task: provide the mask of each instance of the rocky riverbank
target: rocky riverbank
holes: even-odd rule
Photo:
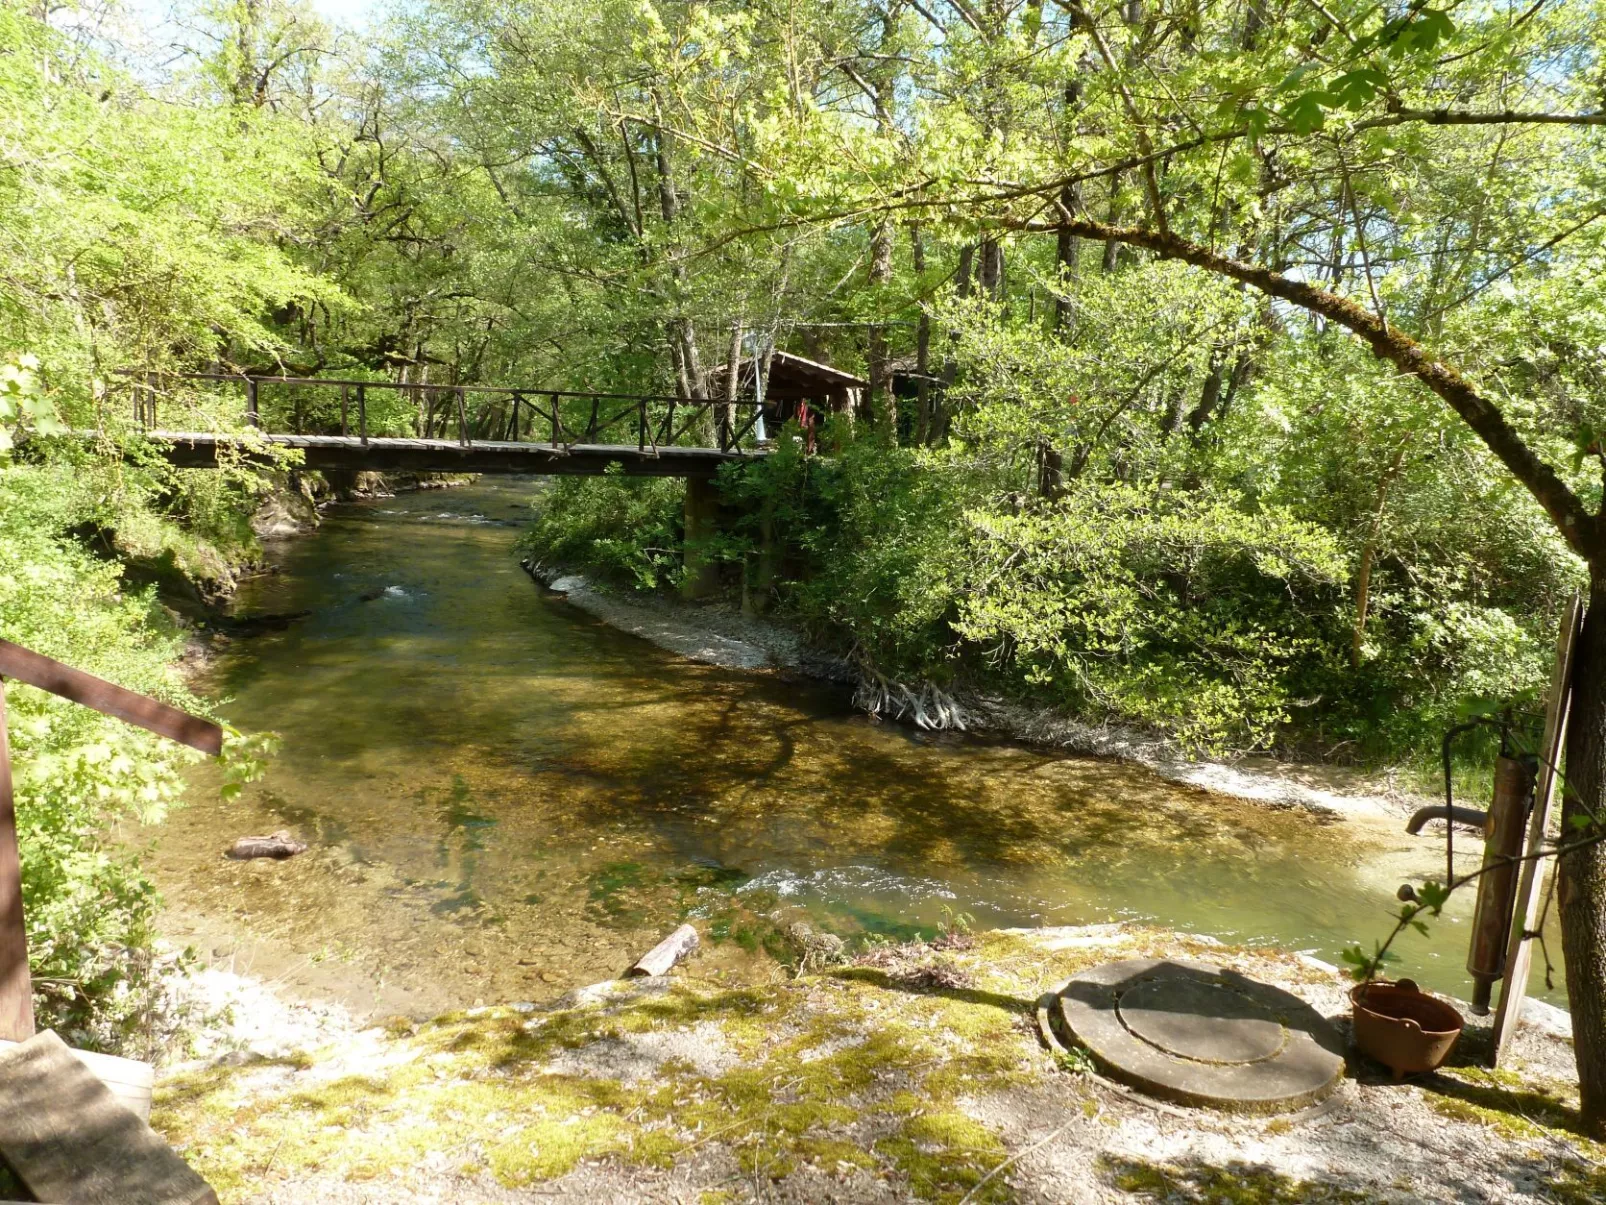
[[[320,521],[320,508],[331,503],[386,497],[423,490],[444,489],[469,483],[477,479],[474,474],[432,474],[367,472],[329,473],[293,471],[263,499],[251,520],[252,529],[259,539],[268,540],[293,537],[316,529]]]
[[[516,1003],[364,1028],[332,1009],[301,1018],[268,988],[215,975],[207,991],[232,993],[238,1012],[208,1057],[170,1068],[159,1083],[153,1124],[230,1200],[259,1202],[660,1201],[1013,1202],[1595,1201],[1606,1191],[1606,1148],[1579,1135],[1569,1043],[1536,1027],[1522,1031],[1517,1069],[1493,1075],[1465,1062],[1400,1085],[1356,1056],[1338,1093],[1316,1108],[1286,1117],[1252,1118],[1160,1105],[1102,1078],[1085,1059],[1045,1048],[1032,1021],[1036,999],[1078,972],[1113,958],[1203,958],[1289,990],[1344,1027],[1345,986],[1330,968],[1309,959],[1133,926],[948,934],[929,944],[876,947],[806,974],[753,985],[703,976],[696,958],[674,976],[600,984],[547,1003]]]

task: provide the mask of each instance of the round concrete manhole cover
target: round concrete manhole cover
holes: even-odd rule
[[[1256,1062],[1278,1055],[1287,1041],[1283,1025],[1268,1009],[1234,988],[1219,984],[1172,977],[1147,979],[1118,997],[1117,1012],[1126,1030],[1166,1053],[1201,1062],[1223,1065]]]
[[[1320,1014],[1291,993],[1212,964],[1170,960],[1131,960],[1107,964],[1073,978],[1059,993],[1051,1011],[1056,1025],[1090,1050],[1101,1069],[1115,1078],[1166,1100],[1251,1112],[1278,1112],[1300,1108],[1325,1098],[1338,1087],[1345,1067],[1339,1035]]]

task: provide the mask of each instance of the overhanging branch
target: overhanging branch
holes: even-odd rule
[[[1117,241],[1233,279],[1341,325],[1363,338],[1378,358],[1415,377],[1443,399],[1541,505],[1576,554],[1592,563],[1605,557],[1599,522],[1572,490],[1507,421],[1503,413],[1456,370],[1435,357],[1425,347],[1346,298],[1322,288],[1262,267],[1228,257],[1173,234],[1136,227],[1115,226],[1082,217],[1050,223],[1019,223],[1015,228],[1044,233],[1063,231],[1089,239]]]

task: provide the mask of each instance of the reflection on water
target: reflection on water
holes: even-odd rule
[[[241,614],[311,611],[289,629],[232,644],[213,675],[230,721],[247,730],[276,729],[286,741],[267,782],[231,806],[198,799],[165,824],[152,866],[171,908],[170,928],[217,949],[254,938],[258,966],[368,1006],[418,1009],[541,995],[615,974],[684,916],[697,918],[710,940],[702,969],[762,973],[776,917],[803,913],[840,934],[927,932],[957,912],[983,926],[1076,923],[1135,917],[1235,941],[1275,943],[1335,960],[1342,945],[1382,935],[1394,886],[1435,869],[1438,842],[1245,805],[1169,785],[1136,768],[875,723],[851,712],[833,689],[693,665],[599,624],[534,587],[509,552],[532,484],[505,482],[337,509],[319,533],[281,548],[282,573],[250,581],[236,603]],[[1464,914],[1401,949],[1418,979],[1463,994]],[[288,863],[231,863],[217,856],[237,835],[292,827],[315,848]]]

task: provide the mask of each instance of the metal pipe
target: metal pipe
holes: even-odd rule
[[[1407,824],[1406,831],[1409,835],[1417,835],[1427,822],[1433,820],[1445,820],[1482,829],[1488,820],[1488,812],[1460,805],[1435,805],[1422,808],[1415,812]]]

